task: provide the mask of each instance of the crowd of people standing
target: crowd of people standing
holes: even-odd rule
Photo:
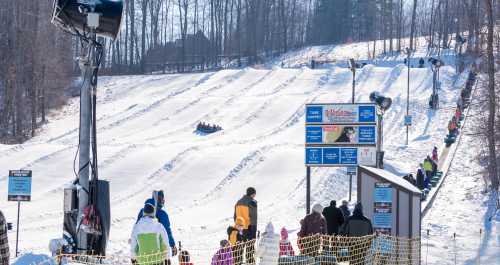
[[[258,208],[256,199],[256,188],[248,187],[246,192],[235,204],[233,217],[234,223],[227,228],[227,239],[220,240],[218,249],[212,257],[211,265],[270,264],[277,264],[279,257],[293,257],[297,255],[313,257],[320,255],[333,255],[337,253],[329,253],[335,243],[321,240],[322,236],[344,235],[350,237],[359,237],[373,234],[372,222],[363,215],[361,203],[357,203],[351,216],[347,201],[343,201],[341,206],[337,208],[336,201],[331,201],[329,206],[324,208],[319,204],[314,205],[311,213],[307,215],[300,221],[301,227],[297,234],[298,238],[297,243],[299,250],[295,251],[289,239],[289,232],[285,226],[278,233],[271,221],[265,226],[265,231],[261,234],[257,231],[258,219]],[[177,250],[170,226],[169,215],[162,209],[165,203],[163,191],[154,191],[152,198],[147,199],[144,206],[140,211],[131,236],[131,253],[133,264],[147,264],[152,265],[161,264],[170,265],[172,257],[177,255]],[[193,265],[188,250],[181,250],[179,254],[179,265]]]

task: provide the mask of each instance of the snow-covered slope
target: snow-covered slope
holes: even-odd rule
[[[482,141],[476,135],[477,125],[480,121],[480,109],[477,103],[478,99],[473,99],[467,119],[462,130],[460,143],[454,156],[448,175],[431,208],[422,221],[422,257],[424,257],[424,264],[440,264],[444,265],[459,264],[500,264],[500,212],[498,212],[498,195],[494,193],[485,193],[486,188],[482,176],[484,169],[477,159],[478,154],[480,154]]]
[[[231,222],[234,202],[240,198],[248,186],[256,186],[259,205],[260,230],[271,219],[277,227],[296,228],[305,211],[304,122],[304,104],[310,102],[349,102],[351,97],[351,73],[349,69],[332,66],[312,71],[308,68],[287,69],[275,68],[258,70],[250,68],[207,73],[147,76],[126,76],[101,78],[98,90],[98,133],[100,177],[111,182],[112,226],[109,253],[128,253],[128,239],[138,211],[154,189],[163,189],[175,236],[195,256],[208,256],[216,247],[219,240],[226,237],[225,229]],[[0,194],[7,195],[7,169],[25,168],[33,170],[33,193],[32,202],[22,204],[21,215],[20,246],[22,251],[47,252],[48,239],[60,236],[62,229],[62,188],[74,178],[73,163],[78,141],[78,103],[76,99],[61,111],[53,116],[37,137],[22,145],[0,147]],[[453,67],[447,66],[442,68],[441,110],[430,111],[427,103],[431,93],[432,73],[429,69],[411,69],[410,110],[414,119],[410,134],[410,144],[406,147],[403,120],[406,109],[406,68],[403,64],[392,67],[377,67],[369,64],[357,73],[356,102],[367,102],[369,92],[378,91],[393,98],[393,107],[386,113],[384,127],[385,136],[386,168],[398,174],[413,171],[434,145],[441,145],[463,78],[456,78]],[[313,168],[312,173],[313,201],[325,204],[332,199],[341,199],[347,197],[348,181],[344,169]],[[198,135],[193,131],[200,120],[222,126],[224,130],[211,135]],[[0,207],[10,221],[15,221],[17,205],[1,199]],[[15,235],[10,234],[12,248]],[[198,259],[195,263],[207,263]]]

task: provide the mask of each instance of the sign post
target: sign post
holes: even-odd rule
[[[18,255],[19,228],[20,212],[20,207],[21,201],[31,201],[31,194],[32,174],[32,170],[9,170],[8,191],[8,201],[18,201],[18,206],[16,234],[16,248],[15,252],[16,258]]]
[[[334,103],[332,104],[306,104],[306,111],[305,146],[305,161],[307,172],[307,189],[306,208],[308,214],[310,207],[310,167],[347,167],[349,177],[349,200],[351,200],[352,182],[352,177],[356,172],[357,165],[377,166],[377,151],[379,135],[377,113],[377,106],[373,103]]]
[[[353,176],[357,175],[357,168],[353,166],[349,166],[348,168],[347,166],[347,175],[349,175],[349,201],[351,201],[352,197],[352,180]]]

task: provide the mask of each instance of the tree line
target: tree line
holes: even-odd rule
[[[176,63],[179,71],[189,71],[186,66],[196,61],[211,66],[220,66],[226,62],[236,62],[236,65],[260,63],[266,58],[284,53],[290,50],[310,45],[321,45],[365,41],[384,40],[381,47],[371,47],[371,56],[375,56],[376,50],[382,49],[384,53],[402,51],[406,47],[416,47],[415,36],[426,36],[430,48],[449,47],[453,36],[468,30],[473,36],[478,37],[479,27],[477,21],[484,20],[478,12],[478,0],[284,0],[130,0],[125,2],[125,17],[120,36],[115,42],[105,41],[108,52],[104,66],[111,73],[134,73],[147,72],[148,64]],[[409,43],[403,42],[409,38]]]
[[[46,121],[47,111],[52,108],[62,106],[65,101],[64,90],[71,81],[72,71],[72,54],[71,49],[72,41],[69,36],[58,31],[50,22],[50,17],[52,6],[52,0],[19,0],[13,1],[1,0],[0,17],[0,65],[0,142],[19,143],[33,136],[40,124]]]

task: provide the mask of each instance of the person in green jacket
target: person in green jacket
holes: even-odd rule
[[[428,157],[424,160],[423,167],[424,169],[427,177],[430,178],[432,175],[433,168],[432,164],[430,160],[430,157]]]
[[[146,203],[143,212],[143,216],[134,226],[131,237],[131,255],[133,264],[146,265],[162,265],[169,264],[170,252],[167,233],[162,224],[155,219],[155,206],[149,203]]]

